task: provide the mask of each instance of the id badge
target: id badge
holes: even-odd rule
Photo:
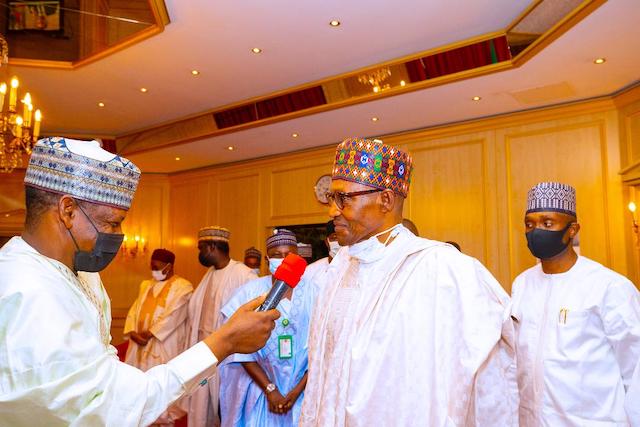
[[[281,359],[289,359],[293,357],[292,346],[293,346],[292,339],[292,335],[283,335],[278,337],[278,357]]]

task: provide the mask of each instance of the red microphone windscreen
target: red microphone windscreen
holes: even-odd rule
[[[274,276],[277,280],[281,280],[286,283],[289,287],[294,288],[299,282],[306,268],[307,263],[303,258],[296,254],[290,253],[284,259],[281,265],[275,270]]]

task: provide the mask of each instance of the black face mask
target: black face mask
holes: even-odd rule
[[[74,255],[74,271],[99,272],[106,268],[116,256],[124,239],[124,234],[110,233],[104,233],[99,231],[90,218],[78,204],[76,204],[97,232],[97,237],[95,245],[91,252],[80,250],[78,245],[70,230],[68,229],[70,235],[77,249]]]
[[[210,267],[214,264],[213,263],[209,261],[206,255],[202,253],[200,253],[198,257],[200,263],[205,267]]]
[[[551,258],[559,254],[567,248],[571,240],[566,243],[563,242],[564,234],[574,222],[570,222],[564,229],[557,231],[553,231],[536,228],[525,234],[528,244],[528,248],[535,257],[543,260]]]

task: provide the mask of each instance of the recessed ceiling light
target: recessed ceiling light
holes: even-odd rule
[[[370,119],[374,122],[380,121],[379,120],[379,118],[377,117],[373,117]]]
[[[103,102],[99,102],[98,105],[100,107],[105,107],[105,104]]]
[[[292,137],[295,138],[299,137],[299,134],[298,133],[294,133],[293,132]]]
[[[405,85],[406,87],[406,83],[405,80],[401,80],[400,82],[400,86],[404,87]]]
[[[602,58],[597,58],[593,61],[594,63],[600,65],[598,64],[602,64],[606,62],[606,58],[604,58],[600,57]]]
[[[175,157],[176,162],[177,161],[180,161],[182,159],[179,157]]]
[[[191,74],[194,76],[196,76],[200,74],[200,72],[199,71],[194,69],[195,70],[191,70]]]
[[[140,88],[140,91],[143,93],[147,93],[148,91],[148,89],[144,87]]]
[[[482,98],[479,96],[473,96],[472,99],[474,101],[480,101]]]
[[[229,146],[228,145],[227,150],[232,151],[234,150],[234,147],[233,146]]]
[[[329,25],[333,27],[337,27],[341,25],[340,21],[336,20],[331,20],[329,23]]]
[[[258,54],[262,52],[262,50],[263,49],[256,47],[252,48],[251,50],[254,54]]]

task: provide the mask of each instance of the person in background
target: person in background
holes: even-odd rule
[[[313,258],[313,249],[311,244],[302,243],[298,243],[298,255],[299,255],[307,261],[307,263],[311,263],[311,261]]]
[[[376,140],[349,138],[337,146],[328,201],[340,249],[330,264],[327,278],[320,290],[311,322],[309,340],[309,372],[300,421],[300,427],[363,426],[517,426],[518,399],[512,343],[513,328],[509,314],[509,297],[489,272],[478,261],[459,252],[450,245],[417,237],[401,224],[403,204],[409,190],[412,161],[410,154]]]
[[[250,355],[237,354],[228,359],[219,369],[221,380],[220,398],[222,423],[223,427],[278,427],[297,426],[307,378],[307,341],[309,329],[309,322],[316,295],[315,288],[303,278],[294,289],[289,289],[278,305],[278,309],[282,316],[265,347],[257,352]],[[238,291],[222,309],[222,313],[227,320],[241,305],[255,297],[269,292],[275,281],[273,274],[284,258],[291,253],[297,253],[297,242],[295,234],[281,228],[266,240],[267,254],[271,275],[250,282],[241,287]]]
[[[258,277],[256,274],[244,264],[230,258],[230,249],[229,245],[230,233],[228,229],[218,226],[209,226],[201,229],[198,234],[199,262],[208,269],[194,293],[189,303],[188,314],[190,329],[188,341],[189,345],[200,340],[205,336],[222,325],[221,309],[240,286]],[[192,395],[189,402],[184,402],[188,407],[188,423],[190,427],[207,427],[218,426],[220,422],[218,411],[218,401],[219,377],[215,375]]]
[[[340,248],[335,231],[335,228],[333,224],[333,220],[329,220],[326,225],[326,237],[324,242],[328,250],[328,257],[322,258],[307,266],[305,273],[305,280],[310,283],[318,282],[317,285],[322,287],[321,283],[322,279],[327,271],[330,263]]]
[[[157,249],[152,252],[150,265],[152,278],[141,282],[138,297],[128,312],[124,329],[124,338],[130,340],[124,362],[145,372],[156,365],[166,363],[181,352],[185,347],[188,329],[187,318],[188,301],[193,291],[192,283],[174,273],[175,255],[166,249]],[[187,414],[177,404],[173,405],[155,421],[154,425],[173,426],[175,421]]]
[[[261,252],[253,246],[245,250],[244,264],[252,270],[256,275],[256,276],[260,276],[262,256]]]
[[[528,192],[527,209],[524,218],[525,234],[529,250],[541,262],[520,274],[513,283],[511,316],[516,321],[516,346],[520,407],[519,412],[520,426],[583,426],[588,425],[627,426],[627,416],[624,409],[625,389],[629,386],[635,366],[640,356],[640,302],[637,289],[629,280],[596,262],[575,253],[572,243],[580,229],[576,213],[576,195],[574,187],[556,182],[544,182],[536,185]]]
[[[26,221],[22,236],[13,238],[0,249],[0,411],[0,425],[18,427],[71,425],[82,426],[132,427],[151,424],[176,400],[195,389],[199,383],[213,374],[216,364],[232,353],[254,352],[265,344],[278,317],[277,311],[259,313],[254,311],[265,298],[260,298],[244,306],[222,327],[167,363],[153,367],[145,372],[119,361],[114,347],[110,345],[111,313],[109,299],[98,273],[108,266],[117,255],[124,237],[121,226],[131,205],[141,172],[131,161],[101,149],[98,141],[83,141],[54,137],[41,139],[34,147],[25,176]]]

